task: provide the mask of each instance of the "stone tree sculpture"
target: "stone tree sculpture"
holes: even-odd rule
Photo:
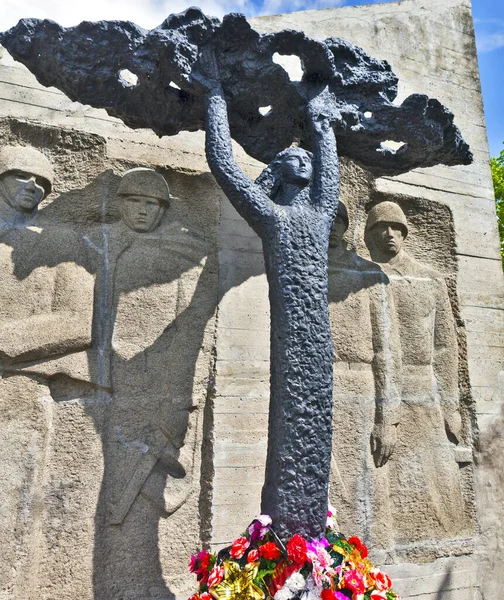
[[[85,22],[68,30],[51,21],[23,20],[13,29],[0,35],[0,42],[46,86],[57,86],[73,100],[103,108],[132,128],[149,128],[161,136],[206,128],[208,162],[215,177],[237,210],[262,239],[271,306],[271,394],[266,482],[263,490],[262,511],[272,515],[274,525],[283,539],[297,532],[309,536],[321,535],[325,527],[331,448],[332,376],[332,348],[327,305],[327,250],[331,225],[337,209],[339,189],[338,156],[347,156],[377,175],[396,175],[420,166],[470,164],[472,156],[453,121],[453,115],[437,101],[416,93],[396,106],[397,79],[387,62],[373,59],[361,49],[336,37],[319,42],[290,29],[263,36],[252,29],[243,15],[229,14],[221,22],[192,7],[183,13],[169,16],[160,26],[148,32],[129,22]],[[255,183],[248,179],[234,162],[230,138],[240,143],[248,154],[269,165]],[[274,53],[299,56],[303,67],[303,80],[295,83],[273,59]],[[390,149],[384,142],[391,140],[401,144],[397,150]]]

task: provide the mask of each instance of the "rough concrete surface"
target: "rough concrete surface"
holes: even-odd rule
[[[26,361],[7,360],[1,347],[1,449],[7,456],[0,467],[2,552],[0,597],[7,599],[129,599],[185,597],[194,584],[186,574],[187,557],[205,542],[216,548],[232,540],[258,513],[265,466],[269,395],[269,308],[260,239],[235,211],[208,173],[201,131],[160,139],[146,130],[132,131],[104,112],[71,101],[54,88],[44,88],[3,50],[0,60],[0,145],[30,146],[44,153],[55,171],[52,193],[41,200],[37,214],[1,228],[2,327],[18,317],[38,324],[18,330]],[[348,160],[341,165],[341,197],[348,209],[350,227],[344,234],[344,259],[332,264],[330,278],[347,263],[345,286],[334,286],[330,309],[335,345],[335,429],[350,438],[334,437],[330,497],[339,510],[341,529],[368,539],[403,597],[427,600],[495,599],[502,588],[502,443],[503,283],[469,0],[404,0],[400,2],[283,15],[252,20],[255,29],[265,33],[286,28],[300,29],[313,38],[341,37],[364,48],[371,56],[388,61],[399,79],[399,99],[423,92],[449,106],[476,159],[472,166],[419,168],[405,175],[375,179]],[[429,355],[421,368],[425,405],[411,403],[410,383],[419,391],[411,368],[403,375],[404,352],[419,341],[428,350],[435,329],[422,307],[439,292],[448,295],[457,349],[457,383],[462,426],[458,444],[447,434],[442,413],[435,414],[432,431],[445,452],[454,451],[445,461],[461,515],[455,523],[437,472],[427,493],[439,490],[437,502],[426,507],[410,493],[392,501],[387,491],[403,489],[402,473],[416,481],[417,491],[427,481],[421,471],[418,453],[405,432],[415,434],[413,412],[436,410],[425,372],[434,367]],[[366,244],[365,226],[370,206],[383,201],[393,201],[403,209],[409,229],[403,250],[425,270],[404,325],[392,291],[407,287],[412,273],[379,272]],[[154,168],[167,181],[171,197],[168,208],[151,207],[160,222],[150,231],[139,231],[150,217],[125,210],[119,189],[122,174],[137,167]],[[377,416],[398,431],[392,454],[377,468],[370,440]],[[40,319],[57,320],[60,311],[77,314],[81,334],[54,341],[59,327],[39,327]],[[383,387],[380,372],[407,398],[406,410],[386,421],[386,406],[395,407],[393,388]],[[253,180],[264,167],[234,145],[236,161]],[[380,339],[391,334],[390,361],[380,363]],[[425,530],[409,516],[430,509]],[[408,455],[418,469],[410,473],[401,467]],[[417,316],[431,323],[413,335]],[[388,310],[376,319],[377,296]],[[341,313],[352,319],[353,327],[343,328]],[[79,273],[77,294],[70,282]]]

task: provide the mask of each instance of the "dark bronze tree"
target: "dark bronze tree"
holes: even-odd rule
[[[0,41],[16,59],[26,64],[44,86],[57,86],[73,100],[103,108],[133,128],[150,128],[160,136],[207,128],[207,158],[213,174],[237,210],[262,239],[271,307],[271,390],[268,453],[261,510],[272,515],[276,529],[284,539],[296,532],[311,536],[321,535],[325,525],[331,449],[332,376],[332,347],[327,304],[327,256],[329,232],[338,205],[339,189],[338,154],[351,158],[377,175],[392,175],[435,164],[469,164],[473,158],[453,121],[453,115],[437,101],[416,93],[396,106],[397,80],[388,63],[370,58],[363,50],[335,37],[316,42],[300,32],[287,30],[264,36],[254,31],[240,14],[227,15],[221,23],[193,8],[178,15],[172,15],[157,29],[146,31],[128,22],[81,23],[78,27],[64,29],[52,21],[24,20],[0,37]],[[233,160],[231,138],[235,139],[253,157],[270,164],[256,182],[249,181]],[[302,82],[292,82],[285,71],[272,60],[275,53],[300,56],[304,73]],[[402,144],[396,152],[381,144],[389,139]],[[259,108],[272,106],[265,116]],[[295,142],[298,148],[284,151]]]

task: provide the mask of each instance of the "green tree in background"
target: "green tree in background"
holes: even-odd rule
[[[504,267],[504,151],[503,149],[498,157],[490,159],[490,163],[496,200],[496,208],[501,246],[501,255],[503,262],[503,269]]]

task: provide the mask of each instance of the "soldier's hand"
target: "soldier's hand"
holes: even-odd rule
[[[455,440],[458,444],[460,441],[462,426],[462,421],[460,413],[458,410],[453,410],[451,411],[446,411],[444,417],[446,430],[449,438],[450,434]]]
[[[397,440],[397,436],[396,425],[388,425],[380,423],[374,426],[371,436],[371,450],[373,454],[375,465],[377,468],[384,466],[393,453]]]

